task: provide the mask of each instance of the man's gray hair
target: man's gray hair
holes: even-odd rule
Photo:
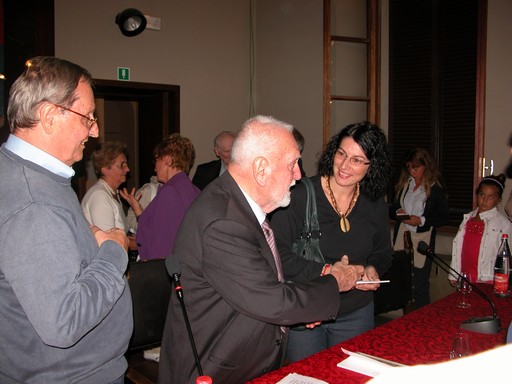
[[[280,147],[279,139],[275,133],[277,129],[282,129],[291,133],[293,130],[293,126],[285,122],[278,120],[273,117],[258,115],[246,121],[239,132],[238,132],[231,151],[231,163],[235,163],[241,166],[249,166],[252,161],[259,156],[267,157],[277,152]]]
[[[10,91],[7,112],[7,117],[11,133],[21,128],[32,128],[38,123],[39,119],[36,113],[38,107],[41,103],[46,102],[66,107],[70,107],[75,102],[77,97],[75,91],[80,81],[84,81],[92,86],[92,76],[87,70],[71,62],[54,57],[40,56],[27,61],[25,70],[14,83]]]

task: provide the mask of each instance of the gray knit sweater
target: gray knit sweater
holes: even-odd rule
[[[31,162],[24,160],[6,149],[3,145],[0,151],[0,383],[107,383],[122,375],[127,366],[124,356],[133,329],[131,298],[124,274],[128,260],[125,251],[113,241],[107,241],[99,248],[84,216],[76,196],[70,185],[70,180],[59,176]]]

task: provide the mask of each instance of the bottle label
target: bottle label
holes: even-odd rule
[[[494,291],[498,293],[507,293],[508,289],[508,278],[509,278],[508,274],[500,273],[495,273],[494,278]]]

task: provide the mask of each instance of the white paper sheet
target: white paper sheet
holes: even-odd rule
[[[378,361],[373,358],[368,356],[364,356],[355,352],[352,352],[341,348],[344,353],[349,355],[349,357],[341,362],[337,364],[337,366],[346,369],[359,373],[372,377],[375,377],[386,370],[394,368],[394,366],[403,366],[397,363],[391,362],[387,363]],[[390,363],[394,365],[390,365]]]
[[[326,382],[321,380],[306,376],[295,373],[291,373],[275,384],[330,384]]]

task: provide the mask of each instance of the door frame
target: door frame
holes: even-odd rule
[[[137,164],[139,179],[142,183],[148,181],[153,174],[153,149],[163,138],[171,134],[180,132],[180,87],[175,85],[121,81],[94,79],[94,97],[112,101],[130,101],[138,103],[138,120],[136,125],[138,129],[138,159]]]

